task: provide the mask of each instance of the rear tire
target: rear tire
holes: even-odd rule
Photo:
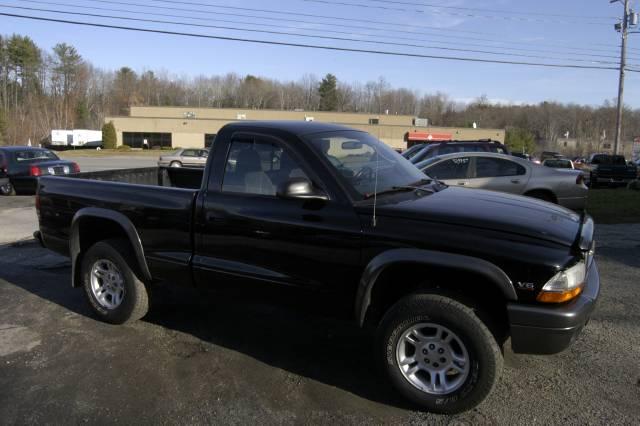
[[[135,321],[145,316],[149,308],[149,293],[146,285],[136,274],[138,268],[130,262],[135,256],[127,241],[119,239],[113,239],[98,242],[91,246],[82,259],[81,273],[85,294],[92,309],[101,320],[114,324],[122,324]]]
[[[0,193],[5,196],[12,196],[16,195],[16,193],[15,189],[11,183],[12,182],[9,182],[3,185],[0,185]]]
[[[378,330],[377,351],[383,362],[383,368],[392,385],[403,395],[418,406],[431,412],[453,414],[469,410],[481,403],[491,392],[501,373],[503,361],[499,347],[492,333],[471,308],[449,297],[431,294],[414,294],[401,299],[385,315]]]

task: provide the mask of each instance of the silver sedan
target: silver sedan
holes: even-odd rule
[[[209,151],[206,149],[179,149],[169,154],[160,156],[158,163],[158,167],[205,167]]]
[[[586,205],[588,190],[582,174],[579,170],[561,169],[556,169],[539,165],[527,160],[507,155],[481,152],[469,152],[444,155],[427,160],[415,165],[422,171],[431,177],[442,181],[448,185],[492,190],[528,196],[555,203],[574,210],[583,210]]]

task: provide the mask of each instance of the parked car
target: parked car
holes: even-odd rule
[[[511,155],[520,158],[525,159],[531,161],[531,157],[529,154],[525,153],[516,153],[512,152]]]
[[[566,158],[553,158],[551,159],[547,159],[541,164],[544,166],[557,169],[575,169],[574,165],[572,161]]]
[[[238,295],[238,302],[289,303],[295,307],[355,321],[361,327],[377,330],[376,345],[335,351],[334,357],[371,357],[378,361],[392,386],[416,405],[440,413],[456,413],[473,408],[489,394],[499,377],[503,362],[501,347],[510,335],[511,346],[516,353],[551,354],[564,350],[575,340],[589,319],[599,293],[599,274],[594,258],[594,224],[592,218],[535,199],[488,191],[449,187],[427,177],[388,146],[364,132],[337,125],[314,122],[236,122],[221,128],[198,189],[134,185],[83,178],[41,178],[37,200],[40,231],[36,235],[46,247],[71,257],[71,285],[82,288],[96,316],[107,322],[121,324],[144,317],[149,308],[148,290],[153,282],[192,286]]]
[[[421,149],[404,156],[415,164],[433,157],[460,152],[491,152],[505,154],[510,154],[508,148],[500,142],[488,140],[480,140],[476,141],[457,141],[423,144]]]
[[[607,185],[626,184],[633,180],[637,179],[638,175],[638,166],[626,161],[624,156],[620,155],[598,154],[593,154],[587,163],[590,176],[591,187],[596,187],[603,184]]]
[[[548,151],[543,151],[540,156],[539,158],[541,165],[545,160],[550,159],[562,158],[564,156],[558,152]]]
[[[419,152],[425,148],[426,144],[416,144],[407,149],[400,154],[405,158],[409,160]]]
[[[418,164],[418,168],[428,175],[442,181],[447,185],[486,189],[528,196],[550,202],[559,204],[570,209],[579,210],[585,209],[588,191],[582,172],[573,170],[558,170],[536,164],[526,160],[511,156],[489,153],[461,153],[437,157]]]
[[[55,154],[47,149],[23,146],[6,146],[0,148],[0,192],[2,195],[27,194],[33,194],[36,190],[39,177],[49,175],[67,175],[81,172],[77,163],[70,161],[62,160]]]
[[[160,156],[158,162],[158,167],[205,167],[209,153],[209,149],[179,149],[169,154]]]

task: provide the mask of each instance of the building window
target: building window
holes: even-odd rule
[[[132,148],[145,148],[149,149],[158,148],[168,148],[172,147],[172,133],[153,133],[131,132],[123,132],[123,144],[131,147]]]
[[[370,118],[369,121],[369,125],[379,125],[379,118]]]
[[[211,148],[217,135],[215,134],[205,134],[204,137],[204,147],[207,148]]]

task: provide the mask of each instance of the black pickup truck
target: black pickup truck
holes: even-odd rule
[[[71,256],[73,287],[81,287],[98,318],[118,324],[143,318],[149,308],[149,295],[156,284],[167,283],[217,290],[223,296],[239,293],[241,301],[254,297],[274,303],[286,300],[320,309],[322,313],[356,321],[363,328],[376,331],[376,345],[370,356],[378,360],[389,382],[408,399],[428,410],[444,413],[457,413],[475,407],[490,393],[500,374],[503,362],[501,350],[507,339],[516,353],[553,354],[568,347],[587,323],[599,293],[599,271],[594,260],[593,219],[536,199],[493,192],[445,186],[423,174],[396,152],[367,133],[336,125],[298,122],[242,122],[225,126],[219,133],[197,189],[92,180],[87,176],[41,178],[36,202],[40,224],[38,237],[47,248]]]
[[[638,178],[638,167],[631,162],[627,162],[624,156],[620,155],[598,154],[593,154],[589,159],[587,163],[590,173],[590,185],[594,188],[601,185],[607,185],[626,184]]]

